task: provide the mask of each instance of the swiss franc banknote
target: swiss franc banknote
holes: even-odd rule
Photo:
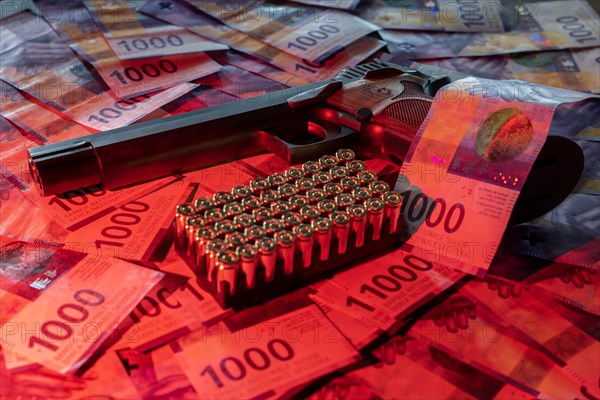
[[[315,305],[310,305],[280,316],[276,317],[246,328],[231,332],[223,331],[218,335],[206,336],[194,339],[183,337],[171,346],[181,366],[200,398],[204,399],[270,397],[279,397],[300,384],[312,381],[318,377],[350,364],[359,358],[358,353]]]
[[[243,5],[232,1],[221,2],[197,1],[193,3],[202,11],[230,26],[273,46],[282,51],[310,61],[319,61],[360,38],[379,29],[376,25],[370,23],[354,15],[339,10],[325,9],[297,4],[283,5],[261,1],[253,1]]]
[[[406,195],[404,214],[409,223],[424,223],[408,241],[422,250],[423,256],[472,274],[479,274],[487,270],[498,247],[514,205],[532,166],[550,130],[555,109],[560,103],[582,101],[591,96],[582,93],[544,87],[521,81],[494,81],[475,78],[466,78],[457,81],[438,92],[428,116],[415,137],[402,168],[396,189]],[[478,226],[486,226],[485,230],[477,229]]]
[[[345,46],[337,48],[335,52],[318,62],[282,51],[270,44],[255,37],[208,17],[200,11],[205,6],[203,1],[189,1],[189,5],[174,0],[167,2],[169,7],[165,7],[165,1],[150,0],[142,7],[142,11],[172,24],[184,27],[198,34],[224,43],[233,49],[260,59],[298,77],[314,82],[332,78],[345,67],[355,64],[363,60],[385,45],[385,42],[369,37],[363,37]]]
[[[500,33],[461,33],[405,31],[395,30],[383,30],[379,32],[383,39],[387,42],[390,52],[404,54],[412,58],[430,58],[493,55],[529,51],[554,50],[572,48],[594,47],[600,45],[600,24],[598,15],[587,2],[580,0],[567,0],[563,1],[535,3],[536,11],[526,29]]]
[[[161,272],[144,268],[124,261],[95,256],[43,244],[3,239],[1,248],[2,266],[0,279],[3,310],[2,333],[2,347],[61,373],[75,372],[109,336],[111,331],[155,285],[164,276]]]
[[[201,37],[183,29],[169,24],[138,12],[145,1],[130,1],[114,0],[104,1],[86,0],[86,4],[94,18],[102,28],[105,37],[117,56],[122,59],[129,59],[153,57],[168,55],[191,53],[214,50],[226,50],[228,46]]]
[[[92,64],[104,81],[118,97],[125,99],[171,87],[181,83],[188,82],[219,70],[220,66],[204,53],[159,55],[161,56],[134,60],[120,60],[102,34],[101,28],[97,25],[89,11],[85,6],[83,0],[59,3],[42,0],[37,2],[42,16],[48,16],[47,20],[75,52]]]
[[[502,320],[484,303],[474,303],[459,292],[435,307],[416,322],[409,332],[411,336],[415,337],[456,358],[505,382],[517,385],[532,396],[540,396],[556,398],[567,398],[583,396],[587,392],[579,379],[558,363],[552,355],[542,349],[538,348],[512,327],[509,322]],[[468,304],[468,312],[464,311],[464,304]],[[444,322],[440,323],[440,315]]]
[[[426,64],[461,72],[468,75],[491,79],[517,79],[560,88],[595,93],[600,93],[600,77],[598,73],[600,66],[600,47],[595,47],[590,49],[536,52],[484,57],[458,57],[423,61]],[[394,57],[387,54],[386,61],[402,63],[406,59],[399,54]]]
[[[105,86],[104,82],[83,64],[76,55],[47,22],[30,12],[22,12],[3,20],[2,30],[3,44],[1,51],[0,79],[23,91],[79,123],[99,131],[117,128],[132,123],[157,108],[171,101],[194,88],[196,84],[184,83],[157,93],[147,94],[127,101],[119,100],[115,94]]]

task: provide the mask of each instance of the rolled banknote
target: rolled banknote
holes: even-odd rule
[[[493,55],[529,51],[554,50],[573,48],[593,47],[600,45],[600,27],[597,14],[585,0],[566,0],[535,3],[535,13],[531,13],[527,29],[501,33],[459,33],[383,30],[379,32],[383,39],[387,42],[391,52],[404,54],[410,57],[419,59],[428,58]]]
[[[600,250],[597,245],[599,236],[600,219],[596,211],[600,205],[600,199],[597,195],[577,193],[572,193],[558,206],[546,214],[534,220],[508,228],[501,244],[502,250],[506,255],[535,257],[549,262],[556,261],[577,266],[600,269]]]
[[[163,7],[164,1],[150,0],[142,7],[142,11],[172,24],[184,27],[201,35],[223,42],[233,49],[258,58],[289,73],[312,82],[316,82],[334,77],[340,71],[347,66],[357,64],[385,45],[385,42],[369,37],[363,37],[346,46],[325,59],[316,62],[284,52],[256,38],[206,16],[197,9],[202,9],[202,2],[189,1],[190,5],[172,0],[168,1],[168,7]]]
[[[401,170],[397,189],[408,194],[416,187],[435,201],[425,200],[423,196],[406,196],[411,202],[403,208],[409,220],[426,222],[407,242],[423,250],[422,256],[472,274],[481,274],[488,268],[496,251],[519,193],[550,129],[555,109],[561,103],[585,100],[587,96],[580,93],[545,87],[518,81],[493,81],[476,78],[465,78],[447,86],[438,93],[426,120],[415,137]],[[475,229],[484,223],[486,230]]]
[[[220,66],[205,54],[199,52],[193,54],[161,56],[139,60],[120,60],[109,45],[82,0],[59,3],[38,0],[37,4],[42,16],[47,16],[46,19],[68,44],[76,52],[87,61],[91,63],[104,81],[120,99],[125,99],[167,88],[211,74],[219,70]]]
[[[282,51],[310,61],[319,61],[360,38],[379,29],[379,27],[351,14],[339,10],[325,9],[297,4],[283,5],[257,0],[244,5],[234,2],[193,1],[194,5],[204,12],[232,27],[250,35]]]
[[[104,35],[115,53],[120,59],[130,59],[154,57],[169,55],[192,53],[215,50],[227,50],[227,46],[199,36],[183,29],[166,23],[138,12],[145,1],[130,1],[116,0],[104,1],[86,0],[85,3],[94,19],[103,30]]]
[[[88,359],[109,335],[115,324],[120,323],[148,291],[162,278],[163,274],[119,260],[97,257],[48,245],[3,239],[1,248],[2,266],[0,280],[3,309],[6,310],[5,321],[2,326],[2,346],[31,360],[61,373],[74,372]]]

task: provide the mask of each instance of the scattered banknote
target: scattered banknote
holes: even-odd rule
[[[175,0],[162,1],[156,0],[150,0],[142,7],[142,11],[172,24],[184,27],[196,33],[225,43],[231,48],[241,52],[258,58],[296,76],[303,78],[311,82],[315,82],[331,78],[347,66],[355,64],[363,60],[385,45],[385,42],[369,37],[363,37],[348,45],[318,62],[284,52],[250,35],[214,20],[199,12],[203,6],[202,2],[189,2],[198,8],[193,8]]]
[[[21,175],[17,176],[3,166],[0,172],[11,184],[21,190],[28,200],[41,209],[62,226],[71,231],[79,229],[116,210],[123,205],[139,197],[152,192],[178,178],[169,177],[135,186],[131,186],[120,190],[110,191],[96,187],[91,187],[66,193],[62,195],[46,196],[41,196],[27,169],[21,171]]]
[[[572,306],[594,315],[600,316],[600,309],[598,306],[598,301],[600,278],[598,270],[584,267],[574,268],[558,263],[553,263],[544,270],[540,271],[528,278],[525,282],[530,283],[533,291],[545,293]]]
[[[366,345],[365,340],[387,331],[397,329],[402,325],[402,321],[420,306],[429,301],[459,280],[463,274],[432,263],[406,251],[398,250],[338,274],[325,282],[319,283],[313,287],[316,293],[310,296],[318,303],[353,318],[343,325],[353,328],[354,332],[346,332],[340,323],[337,327],[350,337],[357,337],[359,342],[352,342],[356,345]],[[332,315],[331,320],[336,321],[336,317]]]
[[[3,239],[1,248],[2,266],[0,280],[4,319],[2,327],[2,346],[60,373],[74,372],[88,359],[105,339],[116,324],[120,323],[142,298],[164,275],[160,272],[147,269],[122,261],[100,257],[37,243]]]
[[[212,87],[214,89],[227,93],[238,98],[250,98],[287,88],[287,86],[264,77],[255,74],[246,70],[233,66],[224,66],[220,72],[200,80],[202,84]]]
[[[86,0],[85,3],[94,19],[102,29],[107,41],[117,56],[123,60],[140,58],[157,57],[168,55],[184,54],[227,49],[226,45],[203,38],[179,27],[171,25],[138,12],[145,1],[132,1],[116,0],[104,1]]]
[[[422,59],[427,58],[492,55],[521,52],[591,47],[600,45],[600,24],[598,15],[585,0],[567,0],[535,3],[535,13],[531,14],[531,27],[522,31],[518,30],[504,33],[466,33],[428,32],[389,30],[378,31],[382,37],[388,44],[391,53],[400,53],[412,58]]]
[[[0,79],[27,93],[42,102],[56,109],[79,123],[97,130],[107,130],[127,125],[194,88],[194,84],[184,83],[151,95],[144,95],[128,100],[119,100],[114,93],[104,87],[104,83],[92,74],[67,45],[45,21],[29,12],[14,15],[4,20],[3,31],[2,65],[0,67]]]
[[[475,308],[458,329],[454,322],[438,323],[437,316],[442,308],[443,313],[463,313],[461,306],[465,301],[470,302],[462,294],[457,293],[446,300],[416,322],[409,332],[409,334],[474,367],[511,384],[515,384],[533,396],[546,396],[554,398],[567,398],[585,395],[585,388],[580,381],[557,364],[552,356],[532,346],[513,328],[502,321],[498,321],[497,315],[482,303],[474,304]]]
[[[19,159],[26,149],[40,144],[31,137],[27,137],[22,131],[6,119],[4,116],[0,115],[0,144],[2,147],[2,154],[0,158],[3,162],[14,158]]]
[[[271,397],[279,397],[299,385],[350,364],[358,358],[358,353],[314,304],[300,309],[237,331],[189,340],[184,337],[176,341],[171,347],[181,366],[199,397],[203,399]]]
[[[141,122],[170,116],[175,115],[229,102],[234,101],[239,98],[208,86],[200,85],[194,89],[156,110],[136,122]]]
[[[144,353],[128,348],[116,348],[114,353],[119,365],[115,367],[120,369],[126,377],[126,383],[134,387],[137,393],[130,398],[182,398],[197,399],[198,395],[177,361],[174,357],[170,347],[165,346],[148,353]]]
[[[220,66],[204,53],[162,56],[137,60],[123,60],[119,59],[102,35],[101,31],[82,1],[58,3],[42,0],[37,2],[41,15],[50,16],[46,19],[61,36],[80,56],[93,65],[98,73],[119,99],[125,99],[161,90],[211,74],[219,70]]]
[[[2,223],[0,226],[0,235],[17,239],[26,240],[32,238],[46,242],[53,243],[63,243],[70,232],[53,219],[45,212],[36,206],[26,197],[22,191],[23,187],[15,186],[15,181],[5,177],[4,175],[0,174],[0,212],[2,216]]]
[[[505,31],[503,19],[508,10],[505,10],[500,0],[473,0],[453,2],[447,0],[415,1],[374,0],[358,7],[357,13],[360,17],[386,29],[424,30],[433,31],[489,32],[501,32]]]
[[[600,93],[600,78],[597,72],[600,65],[600,46],[589,49],[556,51],[548,51],[485,57],[458,57],[445,59],[429,60],[425,61],[426,64],[462,72],[470,76],[476,76],[489,79],[518,79],[560,88],[593,93]],[[394,63],[394,57],[387,57],[386,61]],[[402,62],[406,57],[399,57],[398,61]]]
[[[96,131],[65,118],[33,101],[26,99],[21,92],[14,87],[3,81],[0,81],[0,92],[2,104],[1,115],[18,127],[27,134],[26,138],[40,145],[74,138],[90,134]],[[24,158],[25,154],[24,152],[20,155]]]
[[[93,221],[74,231],[66,240],[69,248],[87,253],[98,254],[126,259],[147,261],[151,259],[154,252],[164,236],[170,231],[172,218],[169,211],[174,209],[176,205],[183,203],[193,189],[193,185],[186,180],[177,180],[173,182],[170,178],[167,182],[162,182],[163,187],[153,187],[154,191],[148,194],[138,192],[135,200],[131,201],[126,200],[119,203],[113,202],[109,210],[102,210],[101,216],[95,216]]]
[[[584,94],[539,86],[517,81],[492,81],[476,78],[467,78],[455,82],[439,91],[427,118],[416,135],[402,168],[396,189],[407,194],[404,210],[409,221],[425,221],[424,225],[407,241],[422,250],[424,258],[436,261],[472,274],[482,274],[489,266],[500,242],[512,210],[529,172],[548,134],[555,109],[560,103],[585,100]],[[417,188],[427,194],[410,195]],[[484,224],[485,230],[473,228]]]
[[[263,62],[256,58],[229,51],[213,55],[213,58],[223,65],[229,65],[246,70],[260,76],[282,84],[288,87],[302,86],[311,82],[303,78],[292,75],[270,64]]]
[[[370,23],[358,17],[340,10],[324,9],[296,4],[283,5],[257,0],[244,5],[234,2],[193,1],[194,5],[207,14],[234,28],[244,32],[282,51],[310,61],[320,61],[360,38],[379,29],[376,25]]]
[[[414,145],[397,188],[404,192],[405,230],[414,242],[298,291],[243,311],[223,310],[199,283],[171,244],[173,205],[210,195],[290,167],[281,158],[265,154],[111,192],[92,189],[42,199],[29,178],[26,149],[156,118],[161,118],[335,77],[343,68],[357,64],[386,45],[374,32],[381,27],[398,31],[379,31],[393,53],[385,59],[438,75],[523,80],[581,91],[598,92],[598,17],[584,1],[572,0],[515,5],[495,0],[372,1],[298,0],[294,4],[256,0],[245,3],[188,0],[111,1],[77,0],[61,3],[38,0],[34,2],[0,2],[1,28],[0,109],[0,294],[1,299],[0,372],[3,397],[135,398],[249,398],[369,399],[406,397],[504,399],[597,397],[598,307],[599,255],[597,145],[600,138],[600,102],[564,91],[494,81],[494,102],[484,79],[466,79],[442,91]],[[509,212],[546,133],[573,138],[585,153],[584,175],[573,193],[553,211],[533,221],[508,228],[496,252]],[[367,160],[368,167],[391,176],[398,173],[386,163]],[[505,139],[525,147],[516,155],[501,146]],[[461,272],[482,273],[492,261],[485,280],[472,280]],[[498,137],[502,123],[522,136]],[[489,226],[469,236],[463,233],[466,226]],[[434,58],[420,65],[407,58]],[[482,53],[501,57],[467,58]],[[440,104],[455,104],[442,112]]]
[[[381,360],[372,365],[350,372],[346,376],[352,382],[368,387],[372,393],[382,398],[395,398],[399,392],[405,398],[433,398],[438,399],[475,398],[480,399],[503,398],[518,398],[513,394],[507,397],[507,392],[519,390],[494,376],[478,369],[446,353],[432,345],[407,335],[408,336],[396,336],[374,351],[374,355]],[[427,382],[420,386],[414,382]]]
[[[475,302],[477,308],[480,304],[493,312],[504,324],[513,327],[516,333],[515,338],[524,342],[550,356],[556,364],[562,367],[564,371],[575,379],[580,381],[581,385],[587,388],[587,392],[597,397],[600,393],[595,383],[600,373],[600,365],[594,362],[600,351],[600,343],[597,339],[597,334],[590,334],[573,324],[540,300],[534,292],[529,290],[523,290],[519,296],[497,297],[490,298],[489,282],[485,280],[474,280],[462,287],[460,291]],[[568,347],[563,343],[569,343]]]

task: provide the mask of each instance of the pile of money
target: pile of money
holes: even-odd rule
[[[598,141],[600,137],[600,91],[600,24],[597,12],[584,0],[517,2],[513,0],[402,1],[381,0],[213,1],[209,0],[0,1],[0,398],[239,398],[375,399],[384,398],[598,398],[600,226],[599,208]],[[440,90],[401,167],[379,159],[352,160],[348,151],[293,167],[272,154],[263,154],[116,190],[91,187],[54,196],[40,196],[28,170],[27,149],[221,104],[248,101],[257,95],[332,78],[343,69],[377,57],[430,74],[452,76],[453,83]],[[351,261],[354,267],[240,311],[222,307],[182,257],[206,256],[204,239],[233,248],[218,266],[235,259],[237,269],[272,265],[279,258],[289,270],[289,242],[299,249],[301,267],[309,269],[335,257],[344,262],[376,235],[382,242],[399,236],[403,245]],[[547,135],[563,135],[579,145],[585,157],[584,174],[572,193],[554,210],[528,222],[507,227],[511,212]],[[243,274],[247,287],[256,283],[251,273]],[[224,269],[219,279],[234,282]]]

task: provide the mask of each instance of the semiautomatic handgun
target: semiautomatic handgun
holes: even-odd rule
[[[54,195],[90,186],[113,189],[269,151],[294,164],[332,153],[341,148],[351,148],[363,158],[384,158],[400,165],[415,135],[429,112],[436,92],[452,80],[447,76],[430,76],[402,66],[377,60],[345,69],[334,78],[320,82],[282,90],[247,99],[73,139],[40,147],[29,149],[29,165],[32,176],[42,195]],[[577,146],[565,138],[551,137],[543,148],[515,207],[519,222],[545,213],[559,203],[575,185],[583,167],[583,155]],[[549,162],[555,167],[560,164],[575,172],[559,186],[546,184],[553,180],[547,167]]]

